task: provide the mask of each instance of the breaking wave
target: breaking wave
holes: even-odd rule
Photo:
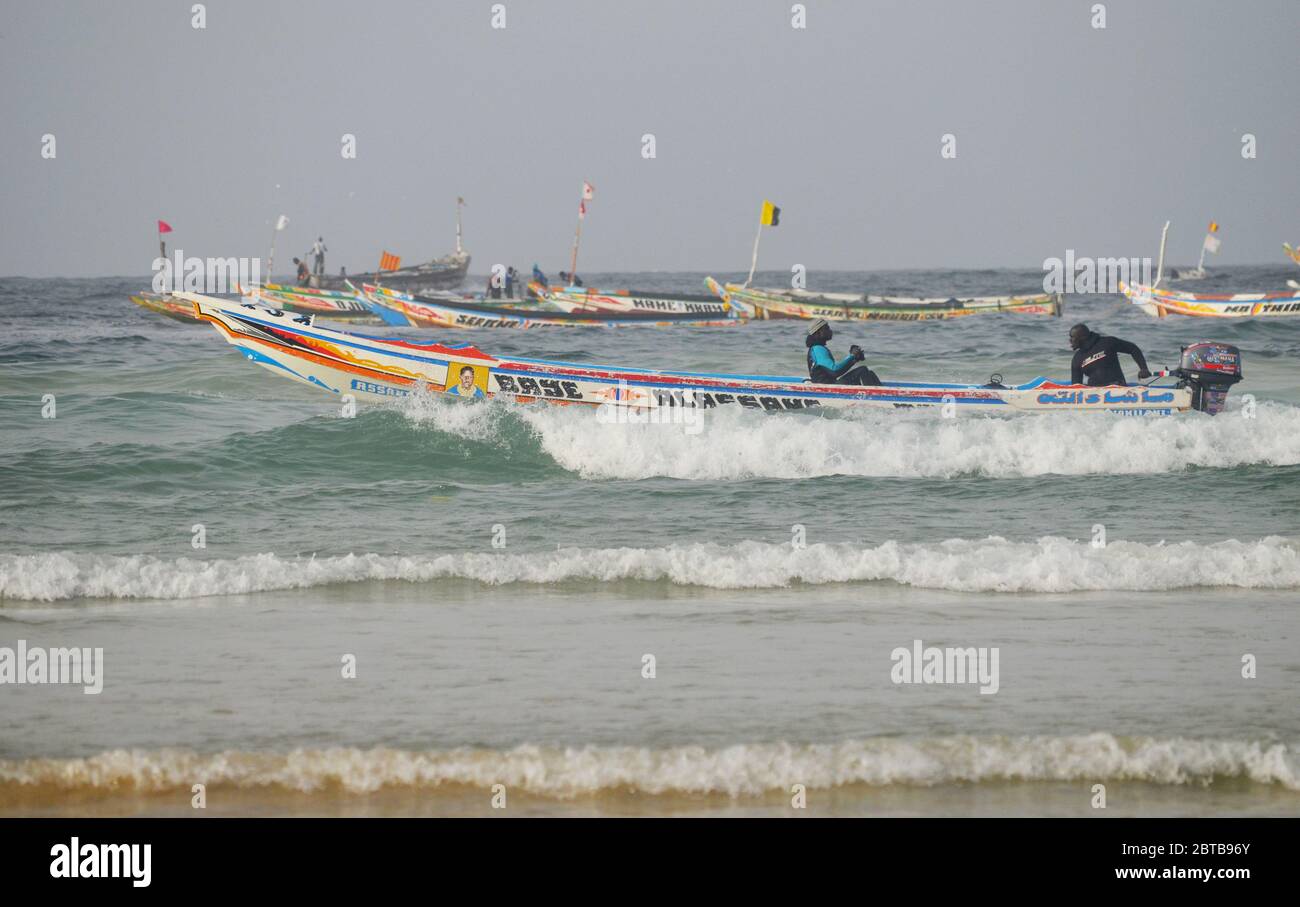
[[[1181,471],[1189,467],[1230,468],[1253,465],[1286,466],[1300,464],[1300,407],[1260,402],[1249,419],[1237,408],[1215,417],[1192,414],[1162,418],[1140,418],[1084,413],[1002,417],[970,416],[944,420],[935,412],[862,411],[840,418],[706,410],[698,424],[606,424],[592,412],[545,408],[521,408],[517,411],[538,438],[544,451],[562,467],[589,479],[669,478],[707,480],[762,478],[794,479],[836,475],[880,477],[919,477],[1155,474]],[[456,431],[455,425],[443,423],[444,430]]]
[[[630,790],[652,795],[678,794],[748,796],[788,790],[795,782],[817,790],[857,784],[930,786],[943,784],[1009,781],[1138,781],[1165,785],[1210,784],[1219,779],[1240,779],[1300,791],[1295,763],[1285,744],[1224,740],[1129,738],[1099,733],[1064,737],[950,737],[919,739],[880,738],[824,744],[742,744],[713,749],[690,745],[659,750],[631,747],[550,748],[527,745],[508,750],[470,749],[419,752],[387,749],[300,749],[281,754],[232,751],[206,755],[183,750],[113,751],[86,758],[0,761],[0,794],[22,788],[70,792],[101,791],[149,793],[188,789],[196,782],[242,788],[275,788],[308,793],[331,789],[360,795],[388,788],[434,789],[444,785],[487,787],[497,784],[536,795],[563,798]]]
[[[317,557],[284,557],[271,553],[212,560],[62,553],[0,556],[0,600],[55,601],[86,598],[183,599],[373,581],[432,582],[451,578],[487,584],[657,582],[722,589],[763,589],[805,584],[879,582],[964,592],[1055,593],[1109,590],[1146,591],[1201,587],[1257,589],[1300,589],[1300,542],[1273,536],[1255,541],[1146,543],[1115,541],[1099,549],[1086,542],[1048,536],[1034,541],[952,539],[941,543],[813,544],[798,550],[787,544],[747,541],[734,544],[698,543],[652,548],[562,548],[550,551],[434,554],[415,556],[363,554]]]

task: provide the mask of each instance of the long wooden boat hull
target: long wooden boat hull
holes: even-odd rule
[[[1148,314],[1161,318],[1170,314],[1198,317],[1223,318],[1300,317],[1300,290],[1275,293],[1199,294],[1143,285],[1131,285],[1120,283],[1120,291],[1128,300]]]
[[[189,301],[179,300],[169,294],[165,295],[151,292],[142,292],[129,297],[132,302],[150,311],[180,322],[195,324],[200,323],[195,313],[193,305]]]
[[[344,276],[325,276],[318,278],[321,289],[343,290],[350,283],[355,286],[379,281],[391,287],[410,293],[419,293],[432,290],[450,289],[461,285],[467,274],[471,258],[467,253],[454,253],[447,256],[417,265],[379,273],[370,272]]]
[[[363,285],[363,292],[369,302],[402,314],[413,326],[432,328],[503,328],[526,329],[553,327],[606,327],[679,325],[700,326],[731,326],[739,323],[737,319],[680,314],[623,313],[619,314],[590,314],[546,311],[501,305],[488,305],[452,299],[408,295],[383,286]]]
[[[274,284],[240,287],[240,292],[244,299],[262,304],[271,308],[278,308],[300,313],[311,313],[334,319],[377,323],[381,321],[366,299],[356,291],[334,291]]]
[[[620,290],[606,290],[576,287],[548,287],[534,281],[528,284],[529,291],[538,299],[563,311],[570,312],[602,314],[616,313],[680,314],[724,318],[729,316],[731,308],[730,304],[714,295],[667,293],[626,289]]]
[[[314,324],[314,316],[268,310],[251,303],[235,303],[196,294],[181,294],[193,303],[197,317],[209,323],[248,359],[276,374],[331,393],[372,401],[390,401],[417,393],[576,405],[608,406],[617,410],[656,411],[700,411],[729,408],[784,412],[824,408],[952,407],[954,412],[1042,413],[1067,411],[1108,412],[1129,415],[1165,415],[1192,409],[1192,391],[1185,387],[1089,387],[1058,384],[1041,377],[1015,387],[948,384],[892,383],[876,387],[813,384],[797,377],[715,374],[611,367],[532,359],[494,357],[471,345],[422,344],[344,332]]]
[[[1011,313],[1060,316],[1063,301],[1059,295],[974,297],[962,299],[952,298],[892,298],[865,296],[854,294],[815,294],[802,291],[786,291],[752,288],[734,284],[721,284],[712,278],[706,278],[706,284],[713,293],[733,306],[739,314],[760,318],[776,317],[836,321],[912,321],[949,319],[982,314]]]

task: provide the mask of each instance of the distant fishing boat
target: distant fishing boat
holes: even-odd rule
[[[1003,296],[931,298],[889,297],[847,293],[816,293],[809,291],[754,288],[736,284],[722,284],[710,277],[705,284],[719,297],[733,306],[742,317],[769,318],[825,319],[829,321],[863,321],[870,320],[903,321],[938,320],[1001,312],[1059,316],[1062,308],[1061,296],[1054,294],[1023,296]]]
[[[1300,316],[1300,285],[1293,286],[1291,290],[1273,293],[1262,292],[1199,294],[1162,287],[1166,244],[1170,224],[1167,220],[1162,231],[1156,277],[1152,285],[1121,283],[1119,289],[1123,296],[1147,314],[1157,317],[1173,314],[1197,317],[1234,318]]]
[[[623,289],[610,290],[572,285],[550,285],[540,280],[533,280],[526,285],[528,295],[558,312],[589,318],[632,317],[667,317],[674,323],[681,321],[689,322],[701,319],[728,322],[732,315],[729,304],[713,295],[677,293]],[[576,273],[583,223],[588,212],[588,203],[594,199],[594,185],[584,180],[581,190],[569,271],[560,273],[561,280],[571,280]]]
[[[327,318],[356,321],[380,321],[378,317],[359,291],[353,287],[346,291],[338,291],[274,284],[239,287],[240,294],[246,299],[269,307],[295,312],[317,314]]]
[[[1171,279],[1184,280],[1182,281],[1203,279],[1209,275],[1204,268],[1205,253],[1217,254],[1222,243],[1216,235],[1219,229],[1217,222],[1211,221],[1208,227],[1207,233],[1203,241],[1198,264],[1195,269],[1179,270],[1174,270],[1171,275]]]
[[[800,289],[756,288],[751,286],[757,266],[759,247],[764,228],[775,228],[780,225],[782,209],[765,198],[760,207],[760,215],[748,277],[743,284],[722,284],[711,277],[706,278],[706,285],[712,293],[732,307],[738,317],[765,319],[777,318],[822,319],[833,321],[886,320],[897,321],[939,320],[996,312],[1011,312],[1060,316],[1062,303],[1060,294],[1008,296],[925,298],[872,296],[865,294],[814,292]]]
[[[463,248],[460,210],[464,203],[462,199],[457,198],[456,247],[453,253],[415,265],[352,275],[324,276],[313,277],[313,286],[330,290],[343,290],[348,288],[348,284],[359,286],[365,283],[382,283],[405,292],[416,293],[457,287],[465,280],[472,256]]]
[[[1201,294],[1142,285],[1120,284],[1120,292],[1132,303],[1148,314],[1159,317],[1171,314],[1208,317],[1231,318],[1282,316],[1300,317],[1300,288],[1274,293]]]
[[[168,294],[159,294],[151,292],[142,292],[129,296],[131,301],[145,309],[177,321],[193,324],[201,323],[195,313],[193,303],[178,299]]]
[[[193,303],[177,299],[169,294],[161,294],[150,291],[143,291],[129,296],[132,302],[147,310],[180,322],[195,324],[201,323],[195,313]],[[163,235],[173,232],[172,226],[166,221],[160,219],[156,221],[160,259],[164,264],[167,260],[167,250]]]
[[[625,289],[612,290],[578,287],[552,287],[533,281],[528,284],[528,291],[541,301],[565,312],[594,314],[605,313],[634,313],[689,314],[722,318],[728,317],[731,305],[714,295],[674,293]]]
[[[591,314],[550,311],[507,305],[491,305],[454,298],[445,294],[438,296],[417,296],[367,284],[362,286],[367,300],[373,304],[398,314],[413,326],[431,328],[513,328],[659,326],[667,325],[726,326],[740,323],[738,319],[705,315],[645,313],[613,313]]]

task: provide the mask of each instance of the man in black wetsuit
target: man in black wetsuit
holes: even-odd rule
[[[1138,376],[1139,380],[1151,377],[1145,358],[1139,347],[1132,343],[1118,338],[1100,335],[1091,331],[1084,323],[1073,325],[1069,333],[1070,347],[1076,351],[1072,363],[1071,383],[1098,386],[1127,385],[1126,380],[1120,365],[1118,353],[1131,355],[1139,367]]]

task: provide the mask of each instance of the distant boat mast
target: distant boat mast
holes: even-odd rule
[[[457,200],[456,215],[456,255],[463,254],[462,235],[461,210],[465,203],[463,197],[458,196]]]

